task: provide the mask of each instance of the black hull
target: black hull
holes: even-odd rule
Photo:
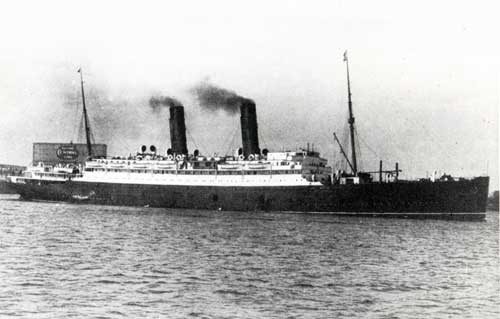
[[[17,194],[16,190],[11,187],[10,185],[11,185],[8,181],[1,179],[0,180],[0,194]]]
[[[399,217],[414,218],[481,219],[485,218],[489,181],[489,177],[479,177],[471,180],[444,182],[407,182],[325,186],[319,187],[308,186],[286,187],[233,187],[187,186],[97,183],[77,182],[73,181],[61,182],[32,180],[12,185],[24,200],[41,200],[110,205],[219,210],[238,211],[279,211],[320,212],[343,215]]]

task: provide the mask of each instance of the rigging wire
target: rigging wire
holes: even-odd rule
[[[364,163],[360,145],[358,133],[356,128],[354,128],[356,142],[355,147],[356,147],[358,171],[362,171],[363,167],[364,167]]]
[[[159,150],[162,143],[162,141],[167,141],[169,136],[165,136],[168,134],[165,134],[165,128],[164,130],[163,127],[159,130],[158,129],[158,134],[155,140],[157,141],[158,149]],[[168,143],[167,144],[168,146]]]
[[[356,129],[355,131],[356,135],[358,138],[358,140],[362,140],[361,141],[366,148],[374,155],[375,155],[376,158],[380,159],[381,157],[376,151],[372,149],[366,141],[362,138],[360,134],[358,134],[358,130]]]
[[[117,141],[119,145],[129,151],[131,149],[129,144],[124,140],[121,138],[116,136],[112,131],[113,130],[108,130],[107,136],[108,135],[111,137],[113,141]],[[91,98],[93,102],[93,104],[97,106],[99,110],[103,110],[104,109],[102,105],[99,101],[99,100],[95,98]],[[98,122],[94,116],[90,115],[89,116],[91,120],[91,121],[95,123]],[[93,139],[93,134],[91,129],[91,139]],[[136,115],[143,115],[139,112],[137,112]]]
[[[192,136],[190,132],[186,127],[186,132],[188,136],[191,140],[196,150],[197,149],[201,151],[200,152],[202,151],[198,148],[196,141],[195,141],[193,136]]]
[[[71,123],[79,123],[79,125],[74,125],[73,128],[72,138],[77,142],[79,141],[80,137],[80,132],[83,119],[83,111],[81,114],[79,108],[80,104],[78,100],[78,96],[76,93],[73,102],[75,105],[74,112],[75,110],[74,117],[74,121]]]
[[[122,147],[126,150],[129,151],[130,149],[130,145],[110,131],[106,134],[111,138],[111,140],[115,141]],[[92,116],[88,116],[90,117],[90,121],[95,122],[95,118]],[[93,134],[91,130],[91,139],[92,143],[96,143],[93,141]]]
[[[235,138],[239,130],[238,131],[238,127],[235,127],[235,129],[232,135],[231,139],[225,152],[225,155],[227,155],[233,145],[234,141]]]
[[[78,128],[76,139],[76,143],[83,143],[84,137],[83,139],[84,134],[84,130],[83,125],[84,127],[84,122],[83,113],[81,113],[79,124],[78,126],[75,126],[75,129]]]
[[[283,133],[281,129],[276,129],[276,126],[272,125],[268,125],[269,123],[264,119],[260,119],[259,121],[259,125],[261,125],[271,132],[271,134],[276,136],[280,136],[284,135],[281,133]],[[278,150],[279,148],[275,142],[268,144],[266,142],[267,147],[269,148]]]
[[[349,127],[347,122],[344,123],[342,138],[343,139],[341,141],[347,155],[350,151],[351,147],[350,148],[349,137]],[[346,171],[348,170],[348,166],[346,158],[345,159],[343,155],[341,158],[341,166],[342,170]]]

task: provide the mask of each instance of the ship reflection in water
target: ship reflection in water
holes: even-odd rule
[[[102,317],[107,318],[269,318],[297,317],[304,318],[386,318],[391,317],[434,318],[496,318],[499,311],[498,213],[487,213],[485,221],[477,222],[363,218],[320,215],[204,211],[84,205],[19,201],[10,195],[0,195],[0,317],[18,316],[30,318]]]

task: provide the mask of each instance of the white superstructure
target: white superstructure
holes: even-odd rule
[[[81,172],[71,174],[72,170],[61,171],[61,168],[34,167],[27,171],[24,178],[51,180],[68,180],[97,183],[136,184],[165,185],[205,186],[233,186],[238,187],[261,186],[321,186],[329,178],[330,168],[326,167],[326,160],[319,157],[319,153],[300,151],[298,152],[281,152],[269,153],[264,156],[257,155],[249,157],[253,160],[246,160],[236,157],[213,158],[188,156],[164,157],[151,154],[141,154],[131,158],[93,159],[86,162],[84,167],[80,168]]]

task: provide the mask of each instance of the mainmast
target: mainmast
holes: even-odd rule
[[[83,78],[83,72],[81,68],[79,68],[77,73],[80,73],[81,83],[81,91],[83,108],[84,120],[85,126],[86,140],[88,155],[90,158],[92,155],[92,146],[90,136],[90,129],[88,116],[86,107],[84,91]]]
[[[344,55],[344,62],[346,62],[347,74],[348,95],[348,99],[349,117],[348,121],[350,129],[351,151],[352,149],[352,167],[353,173],[356,177],[357,173],[357,166],[356,155],[355,146],[354,129],[354,125],[355,119],[353,115],[352,107],[351,94],[350,84],[349,69],[347,53],[345,50]]]

